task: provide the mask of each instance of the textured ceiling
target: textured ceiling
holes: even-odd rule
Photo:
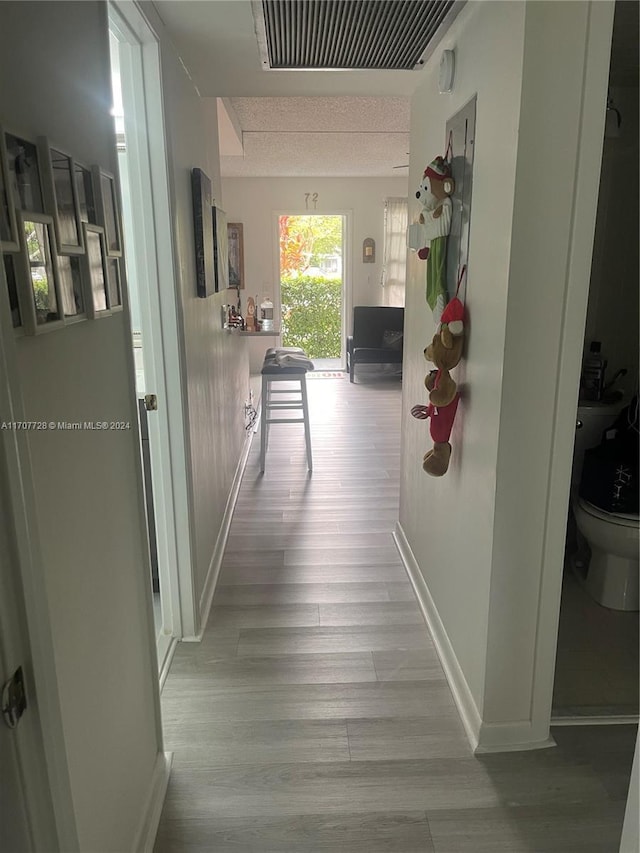
[[[285,98],[230,98],[229,104],[242,131],[244,156],[225,156],[221,157],[222,176],[229,177],[274,176],[366,176],[379,177],[407,175],[406,169],[393,169],[408,163],[409,127],[409,99],[403,98],[343,97]]]

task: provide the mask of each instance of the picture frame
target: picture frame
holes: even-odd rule
[[[201,169],[194,167],[191,174],[195,251],[197,296],[201,298],[207,298],[216,292],[216,278],[214,268],[214,241],[211,181]]]
[[[118,193],[114,175],[98,166],[92,166],[93,188],[97,222],[99,226],[103,228],[108,257],[121,257],[123,253],[122,240],[122,231]]]
[[[83,275],[83,265],[80,255],[58,255],[58,267],[60,282],[60,291],[62,300],[63,314],[65,323],[76,322],[87,318],[86,299]]]
[[[4,141],[7,166],[8,182],[14,206],[16,210],[40,214],[45,214],[38,149],[37,145],[29,140],[17,136],[9,132],[4,132]]]
[[[75,164],[73,158],[56,147],[52,147],[46,137],[38,137],[38,146],[42,175],[42,184],[45,207],[53,216],[59,255],[84,254],[82,226],[75,175]]]
[[[16,214],[11,185],[4,131],[0,126],[0,252],[18,252],[20,247]]]
[[[229,286],[229,258],[227,221],[225,212],[219,208],[214,206],[212,210],[213,241],[214,249],[214,260],[215,292],[226,290]]]
[[[120,259],[116,258],[107,257],[107,292],[109,309],[113,312],[123,310],[122,285]]]
[[[18,217],[20,240],[20,251],[18,255],[17,274],[18,295],[24,331],[32,335],[61,328],[64,323],[53,218],[49,215],[36,212],[19,211]]]
[[[98,225],[98,218],[96,212],[95,196],[93,185],[93,179],[91,169],[80,163],[75,160],[75,182],[79,213],[81,222]]]
[[[229,262],[229,282],[228,287],[233,288],[244,289],[245,285],[244,276],[244,256],[243,223],[228,223],[227,227]]]
[[[2,255],[3,260],[6,284],[8,291],[8,298],[11,315],[13,329],[22,329],[23,325],[21,302],[19,295],[18,275],[16,269],[16,255],[13,253],[6,253]]]
[[[108,278],[107,255],[104,227],[87,223],[83,223],[85,254],[81,257],[83,262],[82,274],[85,285],[85,303],[88,316],[92,319],[110,315],[108,296]]]

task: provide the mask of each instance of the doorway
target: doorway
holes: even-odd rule
[[[341,214],[279,214],[278,221],[279,275],[282,345],[286,347],[301,347],[313,361],[317,370],[342,370],[345,362],[345,245],[346,217]]]
[[[552,712],[554,722],[630,722],[638,720],[639,627],[637,610],[619,597],[623,590],[613,583],[605,590],[598,587],[591,572],[593,555],[590,543],[593,507],[604,512],[602,532],[610,531],[612,549],[617,547],[616,528],[631,540],[634,506],[619,501],[617,506],[597,504],[596,499],[605,499],[606,468],[594,473],[601,453],[587,449],[599,447],[604,432],[610,433],[609,442],[638,441],[638,406],[629,405],[637,394],[640,353],[638,330],[638,166],[638,5],[618,2],[615,6],[607,104],[598,201],[585,328],[583,358],[589,358],[592,342],[600,352],[602,370],[594,388],[582,384],[577,414],[570,501],[560,611]],[[611,427],[619,418],[623,426],[617,440]],[[616,467],[624,477],[624,456],[616,456]],[[598,495],[592,494],[595,484],[602,485]],[[637,556],[637,502],[635,512]],[[591,460],[584,466],[585,450]]]
[[[186,506],[187,481],[178,355],[178,326],[174,297],[174,269],[162,102],[159,48],[154,34],[134,4],[124,3],[109,7],[110,50],[112,70],[113,110],[117,140],[126,265],[140,427],[140,448],[143,464],[152,573],[149,581],[152,587],[159,672],[163,681],[177,639],[195,633],[192,587],[188,518],[180,508]]]

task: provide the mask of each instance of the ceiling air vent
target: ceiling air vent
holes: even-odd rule
[[[464,3],[452,0],[252,0],[264,68],[275,70],[326,70],[330,69],[357,70],[411,70],[420,69]]]

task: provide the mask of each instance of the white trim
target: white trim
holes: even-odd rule
[[[548,734],[551,717],[566,527],[566,517],[571,474],[571,463],[575,431],[575,417],[587,306],[604,132],[605,112],[602,106],[606,101],[614,4],[590,2],[588,14],[579,143],[576,163],[573,214],[564,298],[561,340],[556,387],[556,405],[553,413],[552,454],[550,459],[545,522],[545,534],[536,635],[531,708],[531,726],[540,740]]]
[[[159,669],[159,687],[161,693],[163,690],[178,643],[178,640],[174,637],[170,637],[170,643]]]
[[[246,435],[244,443],[231,486],[210,564],[199,604],[200,618],[200,627],[198,634],[192,637],[183,637],[183,641],[200,641],[205,631],[222,562],[234,511],[242,481],[255,431],[250,429]]]
[[[578,726],[591,726],[595,725],[599,726],[614,725],[638,725],[640,718],[638,715],[615,715],[610,716],[579,716],[551,717],[551,727]]]
[[[400,522],[397,522],[393,537],[404,566],[415,593],[432,638],[467,736],[473,750],[477,750],[482,722],[480,714],[437,609]]]
[[[525,751],[548,748],[556,746],[554,739],[549,735],[541,739],[537,738],[533,727],[529,721],[516,721],[501,723],[483,723],[480,730],[478,746],[475,751],[476,754],[483,754],[499,752]]]
[[[530,721],[511,721],[503,723],[487,723],[483,721],[438,611],[401,525],[398,521],[393,537],[431,635],[460,717],[472,749],[478,754],[508,751],[517,751],[555,747],[555,741],[548,735],[543,738],[537,738]]]
[[[160,680],[160,690],[162,689],[163,681],[163,672],[165,673],[164,677],[165,679],[174,653],[177,640],[174,636],[161,630],[157,635],[156,641],[157,653],[158,672]]]
[[[165,126],[161,55],[158,36],[144,13],[134,3],[118,0],[109,6],[111,20],[118,24],[124,38],[140,47],[144,81],[143,92],[138,91],[152,144],[145,144],[150,169],[144,189],[153,211],[154,248],[152,261],[157,283],[154,300],[148,298],[142,314],[148,319],[144,332],[157,371],[150,377],[162,405],[155,422],[150,422],[150,431],[155,431],[156,441],[150,442],[154,487],[154,501],[157,518],[159,560],[163,586],[163,621],[174,637],[194,633],[197,619],[192,562],[192,533],[189,514],[190,476],[186,411],[183,355],[181,344],[181,308],[176,289],[176,256],[171,211],[173,195],[169,168],[170,142]]]
[[[159,752],[157,757],[151,780],[150,786],[138,830],[135,837],[135,842],[132,848],[132,853],[153,853],[154,846],[170,775],[173,757],[173,752]]]

